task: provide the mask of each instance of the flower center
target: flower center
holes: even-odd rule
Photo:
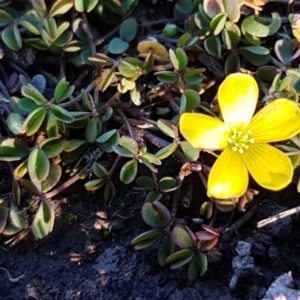
[[[232,133],[228,139],[228,143],[231,148],[234,152],[239,152],[240,154],[244,153],[245,150],[249,149],[250,144],[252,144],[255,142],[254,138],[251,137],[252,133],[251,130],[248,130],[246,134],[242,131],[237,130],[236,128],[232,128]]]

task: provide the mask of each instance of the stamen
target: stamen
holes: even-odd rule
[[[245,133],[242,131],[235,129],[237,128],[232,128],[232,133],[230,137],[228,139],[228,143],[233,151],[242,154],[246,151],[245,150],[249,149],[249,145],[254,143],[255,142],[254,138],[251,137],[252,133],[251,129],[246,132],[248,133]]]

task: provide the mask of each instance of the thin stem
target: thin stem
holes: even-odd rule
[[[198,175],[201,180],[203,185],[206,190],[207,190],[207,180],[202,172],[202,170],[201,170],[197,172]]]
[[[121,157],[122,156],[118,155],[115,160],[113,165],[109,172],[109,176],[111,177],[116,170],[120,161]]]
[[[284,218],[300,212],[300,206],[297,206],[297,207],[284,211],[272,216],[262,220],[257,223],[257,228],[261,228],[270,224],[276,221],[280,220]]]
[[[246,223],[256,214],[258,210],[258,206],[254,206],[253,208],[243,215],[240,219],[230,226],[229,230],[224,232],[222,239],[222,242],[226,242],[230,241],[231,238],[234,233],[241,227]]]
[[[128,131],[131,138],[135,140],[135,135],[129,122],[128,121],[127,117],[125,115],[121,109],[117,109],[117,113],[121,116],[126,126]]]
[[[68,180],[60,186],[50,192],[45,194],[44,197],[45,199],[49,199],[55,196],[67,188],[72,185],[77,181],[78,181],[83,174],[88,171],[88,167],[86,167],[84,168]]]
[[[105,35],[99,39],[95,41],[95,45],[98,46],[100,45],[112,37],[112,36],[118,32],[121,25],[120,23],[120,25],[116,27],[111,31],[109,32]]]

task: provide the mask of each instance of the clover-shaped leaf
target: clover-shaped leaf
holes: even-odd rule
[[[138,162],[134,159],[132,160],[131,160],[126,163],[125,163],[120,172],[120,181],[126,184],[128,184],[132,182],[135,178],[137,173],[138,167]]]
[[[188,227],[183,225],[177,225],[173,228],[172,233],[172,234],[175,244],[179,247],[183,249],[186,248],[192,248],[196,246],[196,240],[194,235]]]
[[[143,233],[139,235],[131,241],[131,244],[134,245],[134,249],[137,250],[145,249],[157,241],[162,236],[164,232],[162,230],[156,229],[154,230],[148,231]]]
[[[53,229],[54,222],[55,218],[55,212],[50,202],[44,199],[41,203],[35,216],[31,226],[33,234],[34,234],[35,238],[40,239],[48,235]]]
[[[143,205],[142,210],[142,217],[146,224],[153,227],[162,228],[166,227],[170,222],[171,220],[171,214],[169,210],[161,203],[157,201],[153,201],[155,202],[147,202]]]
[[[188,278],[191,280],[195,280],[199,275],[202,276],[204,275],[207,270],[208,260],[207,261],[207,256],[203,253],[200,252],[200,253],[195,254],[189,265],[188,272]]]
[[[166,263],[170,263],[171,265],[170,267],[173,271],[173,269],[177,269],[182,267],[187,264],[193,259],[194,255],[194,253],[192,249],[183,249],[178,251],[177,251],[172,254],[165,259]]]
[[[129,44],[125,41],[120,38],[117,37],[112,40],[111,41],[108,48],[110,53],[115,54],[120,54],[127,50],[129,48]]]

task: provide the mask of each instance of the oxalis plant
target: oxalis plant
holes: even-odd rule
[[[135,8],[142,4],[135,0],[53,1],[49,4],[43,0],[24,1],[19,9],[14,1],[0,1],[1,51],[0,70],[0,107],[1,113],[0,160],[7,163],[12,175],[12,191],[0,198],[0,232],[8,244],[14,244],[30,232],[38,239],[45,237],[53,230],[55,215],[51,200],[79,180],[89,193],[99,190],[102,201],[111,202],[116,194],[115,183],[131,184],[145,195],[141,213],[143,220],[151,228],[131,241],[137,251],[155,244],[158,248],[158,262],[161,266],[170,265],[171,269],[186,267],[190,280],[206,273],[210,251],[217,245],[224,227],[216,227],[218,212],[245,211],[258,191],[253,189],[254,182],[265,189],[277,191],[296,181],[300,192],[298,165],[300,161],[300,112],[298,104],[300,91],[299,48],[300,15],[293,13],[293,2],[283,6],[287,13],[281,16],[266,5],[268,1],[216,0],[181,0],[168,2],[175,18],[145,22]],[[18,65],[14,60],[14,54],[43,53],[55,58],[61,64],[59,76],[40,68],[35,75],[28,75],[25,64]],[[94,22],[95,18],[115,28],[102,38]],[[66,65],[70,65],[79,78],[73,82],[69,80]],[[163,1],[149,1],[145,4],[157,9]],[[172,174],[161,176],[163,169],[172,169]],[[197,195],[199,183],[206,192]],[[144,172],[139,171],[142,164]]]

